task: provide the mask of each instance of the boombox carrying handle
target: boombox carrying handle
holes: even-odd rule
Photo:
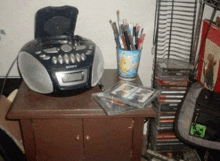
[[[72,38],[74,35],[75,27],[78,13],[78,9],[74,7],[65,5],[67,6],[55,7],[51,7],[51,6],[43,8],[37,11],[36,15],[35,16],[35,38],[38,39],[45,40],[69,38]]]

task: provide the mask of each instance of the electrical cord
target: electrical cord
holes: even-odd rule
[[[7,73],[3,82],[3,85],[2,86],[0,95],[3,95],[4,88],[7,80],[8,76],[9,75],[11,70],[18,58],[18,54],[12,63]]]

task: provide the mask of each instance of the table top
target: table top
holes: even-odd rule
[[[7,115],[7,119],[23,119],[46,118],[82,118],[89,117],[87,118],[106,117],[155,117],[158,115],[153,108],[142,109],[131,112],[111,116],[107,116],[103,109],[94,101],[91,94],[97,92],[101,92],[100,88],[97,86],[90,89],[79,94],[75,95],[62,97],[63,96],[52,96],[40,94],[30,90],[23,81],[14,100]],[[102,83],[106,89],[114,84],[120,80],[117,75],[117,71],[114,69],[106,69],[101,80]],[[142,84],[139,77],[132,82]]]

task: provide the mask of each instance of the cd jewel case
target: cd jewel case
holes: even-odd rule
[[[97,93],[92,94],[92,95],[94,99],[104,110],[107,114],[108,115],[120,114],[121,113],[132,111],[140,109],[148,108],[152,107],[152,106],[151,102],[155,100],[160,94],[160,90],[158,90],[140,85],[135,84],[135,83],[124,81],[119,81],[119,82],[103,92]]]

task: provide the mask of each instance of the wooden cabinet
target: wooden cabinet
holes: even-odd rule
[[[18,119],[20,122],[25,150],[27,159],[31,161],[96,161],[137,161],[141,159],[141,155],[143,132],[143,126],[145,117],[155,117],[156,113],[152,108],[144,109],[133,112],[112,116],[107,116],[101,107],[98,106],[90,95],[95,92],[100,92],[100,88],[96,87],[77,95],[66,97],[56,97],[39,94],[31,91],[23,82],[7,116],[9,119]],[[105,71],[102,81],[106,88],[112,85],[118,81],[117,75],[115,70],[105,70]],[[141,83],[138,78],[135,83]]]
[[[103,161],[107,159],[113,161],[121,161],[125,160],[128,161],[131,159],[132,153],[131,155],[132,150],[131,150],[133,123],[133,119],[131,118],[118,118],[114,119],[85,119],[84,122],[84,140],[85,154],[85,158],[89,160],[90,161]]]
[[[84,158],[83,149],[83,128],[82,119],[33,119],[32,125],[34,130],[34,135],[36,146],[36,152],[37,160],[48,161],[56,161],[69,160],[69,158],[73,158],[71,159],[76,161],[81,160]]]
[[[81,161],[85,158],[91,161],[102,161],[106,159],[116,161],[127,160],[131,160],[131,145],[132,141],[133,119],[131,118],[117,118],[113,120],[111,119],[36,119],[32,120],[32,124],[34,131],[34,135],[36,146],[36,152],[37,160],[52,161],[62,161],[71,159],[75,161]]]

